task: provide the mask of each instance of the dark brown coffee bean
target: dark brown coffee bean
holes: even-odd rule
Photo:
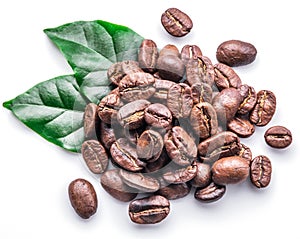
[[[237,66],[246,65],[251,63],[255,60],[257,53],[257,51],[255,47],[251,44],[243,41],[237,40],[230,40],[224,42],[218,46],[216,56],[218,61],[227,65],[232,66]]]
[[[269,158],[263,155],[259,155],[252,160],[250,167],[251,175],[250,173],[252,183],[258,188],[263,188],[268,186],[271,180],[272,168],[271,162]]]
[[[90,218],[93,215],[97,212],[98,201],[96,193],[94,188],[92,184],[86,180],[84,179],[80,179],[80,178],[73,181],[69,184],[68,191],[69,197],[71,204],[75,211],[81,218],[86,219]]]
[[[204,102],[212,103],[212,89],[208,84],[204,83],[196,83],[191,86],[191,87],[193,102],[195,104],[199,103]]]
[[[235,88],[239,88],[242,84],[242,82],[240,78],[234,70],[230,67],[224,64],[220,63],[216,64],[215,63],[214,70],[215,76],[214,78],[216,86],[217,86],[220,91],[226,88],[232,87]]]
[[[150,73],[154,73],[156,70],[156,66],[158,55],[158,49],[156,43],[152,40],[148,39],[144,39],[141,44],[139,49],[138,58],[139,66],[145,71]]]
[[[162,152],[157,160],[153,162],[147,162],[147,164],[144,169],[146,173],[156,172],[163,168],[165,166],[169,163],[171,162],[171,160],[168,155],[164,147],[162,151]]]
[[[237,113],[242,114],[246,114],[250,112],[254,107],[256,103],[257,99],[257,96],[255,90],[252,86],[249,86],[245,84],[243,85],[242,85],[238,88],[239,92],[243,99],[241,103],[237,112]]]
[[[265,140],[268,145],[275,148],[285,148],[289,146],[292,142],[292,135],[290,130],[285,127],[281,126],[273,126],[266,131],[264,135]]]
[[[86,140],[82,145],[81,152],[86,164],[91,172],[98,174],[103,173],[106,169],[108,165],[108,156],[105,149],[99,141],[95,140]]]
[[[201,56],[202,56],[202,52],[200,48],[196,45],[184,45],[181,51],[181,58],[184,64],[186,65],[190,58],[191,59],[196,59]]]
[[[275,112],[276,108],[276,98],[273,92],[272,92],[268,90],[262,90],[257,93],[257,101],[251,113],[250,114],[250,121],[256,125],[257,126],[264,126],[268,124],[271,120]]]
[[[239,156],[232,156],[228,157],[222,158],[216,161],[212,166],[212,180],[217,184],[224,185],[229,184],[233,184],[241,182],[245,180],[249,175],[249,169],[250,169],[248,164],[244,159]]]
[[[171,125],[173,119],[171,111],[165,105],[158,103],[153,103],[155,104],[150,104],[145,110],[145,115],[144,115],[146,123],[151,126],[157,128],[159,128],[170,129]]]
[[[181,37],[187,35],[191,30],[193,26],[193,22],[187,14],[176,8],[169,8],[162,14],[161,18],[161,22],[166,31],[173,36],[177,37]]]
[[[214,202],[222,198],[226,191],[226,186],[224,185],[218,185],[213,182],[212,181],[209,185],[204,188],[197,188],[194,195],[195,199],[196,199],[202,202],[208,202],[206,203]]]
[[[164,142],[162,136],[157,132],[153,130],[145,130],[140,136],[137,140],[137,143],[136,148],[138,157],[142,160],[146,160],[148,162],[153,162],[157,160],[161,154],[164,146]]]
[[[241,149],[240,140],[238,136],[232,132],[228,131],[223,131],[199,143],[198,148],[199,155],[201,159],[205,162],[212,162],[219,159],[220,158],[237,155],[240,151]]]
[[[101,121],[100,124],[100,140],[103,146],[108,150],[110,149],[111,145],[115,142],[117,137],[111,124],[107,124]]]
[[[122,79],[119,83],[119,92],[121,99],[127,101],[131,102],[136,100],[147,99],[151,97],[154,93],[155,92],[155,88],[153,85],[155,81],[155,79],[151,74],[143,72],[134,72],[136,73],[129,74],[122,78]]]
[[[110,169],[112,170],[108,170],[101,175],[100,182],[104,190],[114,198],[123,202],[128,202],[134,199],[137,195],[137,193],[132,192],[132,189],[127,186],[122,180],[119,174],[119,169]]]
[[[190,181],[190,184],[194,187],[199,188],[197,187],[203,188],[207,186],[211,181],[211,170],[210,165],[204,163],[196,162],[197,168],[197,173],[194,178]]]
[[[168,92],[167,105],[169,109],[172,113],[174,117],[178,118],[182,118],[189,117],[191,111],[193,106],[193,102],[191,89],[187,84],[183,83],[179,83],[172,86],[171,87]]]
[[[129,208],[128,210],[130,218],[134,223],[141,224],[153,224],[158,223],[165,219],[168,215],[170,211],[170,205],[169,200],[164,197],[159,195],[156,195],[152,196],[139,199],[137,199],[133,201],[129,204]]]
[[[235,133],[240,137],[246,138],[244,137],[249,137],[255,132],[255,128],[253,124],[247,119],[240,118],[238,117],[234,117],[233,119],[228,122],[227,126],[229,130]]]
[[[167,171],[167,172],[163,174],[163,179],[167,182],[171,184],[175,184],[187,182],[191,180],[196,176],[197,172],[197,167],[196,162],[195,160],[192,164],[185,168],[180,168],[176,170],[171,171]]]
[[[170,184],[166,186],[160,188],[156,193],[157,194],[163,196],[169,200],[175,200],[187,196],[191,190],[191,188],[188,183],[181,183],[179,184]]]
[[[205,139],[217,133],[218,123],[217,116],[216,112],[212,106],[212,105],[206,102],[202,102],[195,105],[192,109],[190,116],[190,123],[192,126],[194,130],[200,138]]]
[[[176,164],[184,166],[189,165],[192,161],[196,159],[197,155],[197,147],[194,141],[190,136],[182,127],[178,126],[175,126],[165,134],[164,138],[164,142],[165,148],[169,156]]]
[[[121,126],[122,126],[127,130],[131,130],[136,129],[142,126],[144,122],[144,110],[151,104],[149,101],[145,100],[137,100],[126,104],[120,108],[117,114],[117,118]]]
[[[252,160],[252,152],[250,148],[244,144],[240,143],[241,147],[240,146],[240,151],[237,155],[241,157],[247,161],[247,162],[249,166]]]
[[[97,105],[93,103],[89,103],[85,108],[84,116],[84,133],[85,139],[96,139],[100,133],[99,132],[99,127],[100,119],[97,112]]]
[[[166,104],[167,100],[168,92],[171,87],[172,86],[176,84],[175,82],[166,80],[158,79],[155,80],[154,86],[156,90],[151,100],[154,102],[165,104]]]
[[[135,173],[126,171],[121,169],[119,173],[121,178],[122,178],[123,182],[131,188],[131,192],[153,192],[157,191],[160,187],[160,184],[158,180],[153,177],[151,177],[142,173]]]
[[[145,165],[145,163],[138,159],[136,148],[131,145],[127,139],[123,138],[119,138],[118,140],[111,145],[110,152],[113,159],[115,163],[123,168],[133,172],[141,171]]]

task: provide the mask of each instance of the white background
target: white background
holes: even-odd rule
[[[0,238],[6,239],[17,238],[73,238],[120,238],[176,238],[180,235],[185,238],[244,238],[300,238],[299,227],[299,172],[300,168],[299,147],[299,63],[300,49],[298,0],[272,1],[208,0],[204,1],[162,0],[143,1],[59,0],[44,1],[26,0],[1,1],[0,8],[1,28],[0,47],[1,75],[0,84],[0,103],[11,99],[27,90],[37,83],[60,75],[73,73],[60,53],[41,30],[77,20],[93,20],[100,19],[127,26],[146,38],[154,39],[160,48],[169,43],[177,45],[180,49],[184,44],[198,44],[204,55],[210,57],[215,64],[215,52],[218,45],[225,40],[236,39],[250,42],[256,46],[258,53],[256,61],[250,65],[235,69],[244,83],[254,86],[256,90],[269,89],[277,95],[277,110],[269,126],[284,125],[292,131],[294,139],[293,144],[285,150],[273,150],[264,143],[263,135],[267,127],[258,128],[252,137],[242,141],[251,147],[254,156],[261,154],[267,155],[272,161],[273,167],[272,181],[268,188],[259,190],[250,185],[249,181],[228,187],[226,195],[219,201],[211,204],[204,204],[195,200],[192,194],[184,198],[171,202],[171,212],[165,220],[156,225],[137,225],[131,222],[127,213],[128,204],[117,201],[108,195],[101,187],[98,180],[84,166],[79,156],[65,151],[49,143],[15,119],[9,111],[1,107],[0,142],[1,151],[0,162]],[[89,180],[97,191],[99,202],[98,212],[89,220],[83,220],[75,214],[68,200],[67,188],[70,182],[79,177]],[[191,33],[185,37],[178,39],[167,34],[160,24],[160,16],[168,7],[176,7],[189,14],[195,24]]]

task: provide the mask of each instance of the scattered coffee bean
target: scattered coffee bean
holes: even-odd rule
[[[148,39],[144,39],[141,44],[140,48],[139,49],[138,58],[139,66],[145,71],[150,73],[154,73],[156,70],[156,65],[159,52],[156,44],[153,40]]]
[[[211,182],[207,187],[203,188],[197,188],[195,191],[194,195],[195,199],[199,200],[199,201],[207,203],[214,202],[222,198],[226,191],[226,186],[224,185],[218,185],[213,182]]]
[[[245,137],[249,137],[254,133],[255,129],[254,125],[247,119],[246,118],[234,117],[233,119],[228,122],[227,126],[229,130],[235,133],[240,137],[245,138]]]
[[[166,186],[162,186],[156,193],[157,194],[163,196],[169,200],[173,200],[181,198],[186,196],[190,193],[191,189],[191,186],[187,183],[180,183],[178,184],[170,184]]]
[[[196,59],[201,56],[202,56],[202,52],[200,48],[196,45],[186,45],[182,48],[181,53],[181,58],[184,64],[186,65],[190,58],[191,59]]]
[[[292,142],[292,135],[290,131],[290,130],[285,127],[281,126],[273,126],[266,131],[264,135],[265,140],[268,145],[275,148],[285,148],[289,146]]]
[[[272,168],[271,162],[269,158],[263,155],[259,155],[252,160],[250,167],[251,175],[250,173],[252,183],[258,188],[263,188],[268,186],[271,180]]]

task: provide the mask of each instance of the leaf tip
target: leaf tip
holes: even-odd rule
[[[9,110],[13,109],[12,108],[12,100],[11,100],[4,102],[2,105],[3,107]]]

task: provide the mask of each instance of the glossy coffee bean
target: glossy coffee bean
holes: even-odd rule
[[[151,99],[152,102],[153,100],[153,103],[157,103],[166,104],[168,93],[168,91],[171,87],[172,86],[176,84],[175,82],[167,80],[157,79],[155,80],[154,86],[156,90],[154,94]]]
[[[160,188],[156,193],[157,194],[163,196],[169,200],[173,200],[177,199],[182,198],[188,195],[191,190],[191,188],[188,183],[181,183],[179,184],[170,184],[166,186]]]
[[[210,165],[204,163],[196,162],[197,168],[197,173],[194,178],[190,181],[190,184],[194,187],[199,188],[197,187],[203,188],[207,186],[211,181],[211,169]]]
[[[84,116],[84,135],[85,139],[95,139],[98,137],[99,133],[99,126],[100,120],[97,111],[97,105],[93,103],[89,103],[85,108]]]
[[[232,87],[235,88],[239,88],[242,84],[242,82],[240,78],[237,74],[231,67],[221,63],[217,63],[219,64],[215,64],[214,68],[215,76],[214,78],[216,86],[217,86],[220,91],[226,88]]]
[[[240,118],[238,117],[234,117],[233,119],[229,121],[227,125],[228,129],[229,130],[235,133],[240,137],[247,138],[245,137],[249,137],[255,132],[255,128],[253,124],[247,119]]]
[[[256,103],[257,99],[257,97],[255,89],[251,86],[249,86],[245,84],[243,84],[238,88],[239,92],[242,97],[242,101],[237,112],[237,113],[242,114],[246,114],[250,112],[254,107]]]
[[[196,83],[191,86],[191,87],[193,102],[195,104],[199,103],[206,102],[211,104],[212,102],[212,96],[213,94],[211,86],[205,83]]]
[[[162,128],[167,130],[170,129],[171,125],[173,119],[171,111],[163,104],[157,103],[153,103],[155,104],[150,104],[145,110],[145,115],[144,115],[146,123],[151,126],[155,128]]]
[[[218,185],[213,182],[212,181],[209,185],[204,188],[197,188],[195,191],[194,195],[195,199],[199,200],[199,201],[207,203],[214,202],[222,198],[226,191],[226,186],[224,185]]]
[[[269,158],[263,155],[259,155],[252,160],[250,167],[250,177],[253,184],[255,186],[258,188],[263,188],[268,186],[271,180],[272,168],[272,166],[271,162]]]
[[[152,40],[148,39],[144,39],[141,44],[139,50],[138,54],[138,58],[139,66],[145,71],[150,73],[154,73],[156,70],[156,66],[158,55],[158,49],[156,43]]]
[[[184,45],[181,51],[181,58],[184,64],[186,65],[190,58],[191,59],[196,59],[201,56],[202,56],[202,52],[198,45]]]
[[[225,157],[218,160],[212,165],[212,180],[217,184],[224,185],[229,184],[233,184],[241,182],[245,180],[249,175],[249,166],[247,162],[242,158],[238,156],[233,156],[229,157]]]
[[[250,148],[244,144],[240,143],[241,147],[240,145],[240,150],[238,154],[237,155],[241,157],[246,160],[246,161],[248,164],[249,166],[252,160],[252,152]]]
[[[198,167],[197,169],[196,161],[195,160],[192,164],[184,168],[180,168],[175,170],[169,171],[163,174],[163,179],[167,182],[171,184],[185,183],[191,180],[196,176]]]
[[[193,23],[191,19],[187,14],[176,8],[169,8],[162,14],[161,18],[161,22],[166,31],[173,36],[177,37],[181,37],[187,35],[191,30],[193,26]]]
[[[86,219],[90,218],[93,215],[97,212],[98,202],[97,196],[94,188],[92,184],[86,180],[84,179],[76,179],[69,184],[68,191],[70,202],[75,211],[81,218]]]
[[[246,65],[251,63],[255,60],[257,53],[257,51],[254,45],[250,44],[250,43],[238,40],[230,40],[224,42],[218,46],[216,56],[218,61],[225,64],[229,66],[237,66]]]
[[[170,204],[169,200],[162,196],[158,195],[152,195],[154,196],[144,197],[146,198],[137,199],[131,202],[128,209],[130,219],[135,223],[140,224],[153,224],[158,223],[165,219],[168,215],[170,211]]]
[[[268,145],[274,148],[285,148],[289,146],[292,142],[292,134],[290,130],[283,126],[273,126],[266,131],[264,135],[265,140]]]
[[[105,149],[102,145],[98,140],[88,140],[84,142],[83,142],[81,150],[81,152],[86,164],[91,172],[98,174],[103,173],[106,169],[108,165],[108,156]]]
[[[112,144],[116,141],[117,137],[114,131],[114,129],[111,124],[107,124],[102,121],[100,123],[100,140],[103,146],[108,150],[109,150]]]

